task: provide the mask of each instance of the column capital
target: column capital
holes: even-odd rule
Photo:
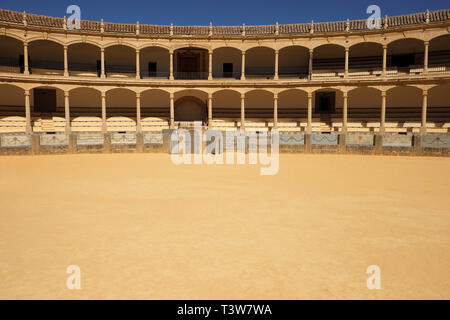
[[[139,54],[140,53],[140,49],[138,48],[136,48],[136,54]]]
[[[64,91],[64,97],[66,97],[66,98],[70,96],[70,95],[69,91]]]
[[[385,91],[381,91],[381,95],[382,97],[386,97],[387,92]]]
[[[349,47],[345,47],[345,52],[349,52],[350,47],[349,49]]]
[[[106,98],[106,92],[101,92],[101,96],[102,98]]]
[[[241,50],[242,55],[245,56],[246,52],[245,50]]]
[[[314,48],[310,48],[309,51],[310,54],[312,54],[314,50]]]
[[[172,92],[170,92],[169,97],[170,95],[170,99],[174,99],[174,93]]]
[[[100,48],[101,52],[104,52],[106,50],[104,49],[106,48],[102,47]]]
[[[277,100],[278,98],[278,93],[274,93],[274,100]]]
[[[429,41],[424,41],[424,45],[427,46],[429,45]]]
[[[245,93],[241,93],[241,99],[245,99]]]
[[[136,92],[136,98],[140,98],[141,97],[141,93],[140,92]]]
[[[213,98],[213,94],[212,93],[208,93],[208,99],[212,99]]]
[[[343,98],[348,98],[348,92],[343,92]]]
[[[387,49],[388,44],[387,46],[387,44],[384,44],[382,45],[383,49]]]
[[[427,89],[423,89],[422,91],[422,95],[425,96],[429,95],[428,94],[428,90]]]
[[[30,96],[30,90],[29,89],[25,89],[24,91],[24,95],[26,96]]]
[[[274,49],[275,54],[279,54],[279,49]]]
[[[312,92],[308,92],[307,94],[308,98],[312,98],[312,94],[314,94]]]
[[[64,50],[67,50],[68,49],[68,45],[66,44],[63,45]]]

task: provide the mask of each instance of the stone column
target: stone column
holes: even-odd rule
[[[212,80],[213,79],[212,74],[212,66],[213,52],[211,49],[209,52],[209,63],[208,76],[208,80]]]
[[[279,51],[277,50],[275,50],[275,65],[274,76],[274,80],[278,80],[279,78],[278,72],[279,66]]]
[[[175,129],[174,120],[174,93],[170,93],[170,125],[170,129]]]
[[[312,79],[313,65],[313,49],[310,49],[309,52],[309,79]]]
[[[64,76],[67,77],[69,76],[68,65],[68,48],[65,44],[64,49]]]
[[[208,96],[208,128],[212,129],[212,109],[213,97],[211,93],[209,93]]]
[[[427,73],[428,71],[428,64],[429,48],[429,41],[425,41],[424,44],[425,45],[424,52],[424,73]]]
[[[105,57],[104,50],[106,49],[102,48],[101,49],[101,78],[105,78],[106,77],[105,74]]]
[[[24,75],[29,75],[29,65],[28,56],[29,58],[28,51],[28,43],[26,42],[24,42],[24,71]]]
[[[383,54],[382,71],[382,76],[386,76],[387,75],[386,71],[387,67],[387,45],[383,45]]]
[[[386,91],[382,91],[381,94],[382,99],[381,110],[380,128],[379,132],[380,134],[384,134],[385,132],[385,127],[386,109]]]
[[[343,94],[343,125],[342,132],[343,134],[347,134],[348,118],[348,94],[349,93],[345,92]]]
[[[278,95],[276,92],[274,95],[274,107],[273,124],[273,128],[278,128]]]
[[[26,90],[24,91],[25,103],[25,108],[26,126],[26,132],[27,134],[31,134],[32,133],[31,120],[30,100],[30,90]]]
[[[307,131],[306,129],[307,134],[311,134],[312,132],[312,93],[310,92],[308,92],[308,100],[307,117]]]
[[[65,112],[65,132],[68,134],[70,134],[71,130],[71,123],[70,114],[69,91],[64,91]]]
[[[422,110],[422,111],[421,128],[420,133],[422,134],[420,135],[425,135],[427,130],[427,114],[428,90],[423,90]]]
[[[344,75],[347,79],[348,76],[349,62],[349,49],[347,46],[345,49],[345,71]]]
[[[173,65],[173,57],[174,55],[172,50],[169,52],[170,56],[169,61],[170,67],[170,71],[169,78],[170,80],[174,80]]]
[[[241,93],[241,124],[240,128],[242,132],[243,131],[245,130],[245,94],[243,93]]]
[[[241,68],[241,80],[245,80],[245,53],[246,55],[245,51],[242,51],[242,55]]]
[[[140,93],[136,93],[136,131],[137,133],[141,133],[142,132],[141,117],[141,101],[140,99],[141,95]]]
[[[140,50],[138,49],[136,49],[136,79],[140,79]]]
[[[106,112],[106,93],[104,92],[101,93],[102,107],[102,131],[103,133],[107,133],[107,129]]]

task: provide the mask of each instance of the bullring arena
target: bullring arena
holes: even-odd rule
[[[381,29],[368,30],[364,20],[261,26],[169,26],[82,21],[80,30],[68,30],[65,19],[0,9],[0,193],[1,197],[0,280],[0,299],[108,299],[350,299],[450,299],[450,291],[450,107],[450,9],[383,18]],[[173,152],[171,134],[180,129],[191,130],[195,123],[206,129],[243,134],[280,132],[279,173],[261,177],[258,165],[174,165],[169,154]],[[77,264],[81,270],[81,290],[68,290],[66,267]],[[377,264],[381,270],[381,290],[368,290],[366,267]]]

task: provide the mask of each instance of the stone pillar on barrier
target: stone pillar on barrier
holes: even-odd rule
[[[111,133],[107,132],[105,133],[104,134],[104,138],[103,153],[111,153]]]
[[[73,133],[69,133],[68,136],[68,142],[69,140],[68,149],[68,153],[72,154],[77,152],[77,135]]]
[[[137,152],[141,153],[144,152],[144,144],[143,133],[141,132],[137,132],[136,135],[136,152]]]
[[[31,140],[32,146],[31,145],[32,154],[35,155],[36,155],[40,153],[40,134],[38,133],[34,133],[30,136],[32,137],[32,142]]]

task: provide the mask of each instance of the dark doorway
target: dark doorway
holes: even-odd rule
[[[232,78],[233,76],[233,64],[231,63],[223,63],[223,77],[228,78]]]
[[[150,62],[149,61],[148,66],[149,77],[156,77],[157,75],[157,63],[155,62]]]
[[[330,113],[334,112],[335,108],[335,92],[316,92],[315,97],[315,108],[316,112],[321,113]]]
[[[34,89],[34,111],[37,112],[43,112],[47,113],[56,112],[57,103],[56,96],[56,89]]]

